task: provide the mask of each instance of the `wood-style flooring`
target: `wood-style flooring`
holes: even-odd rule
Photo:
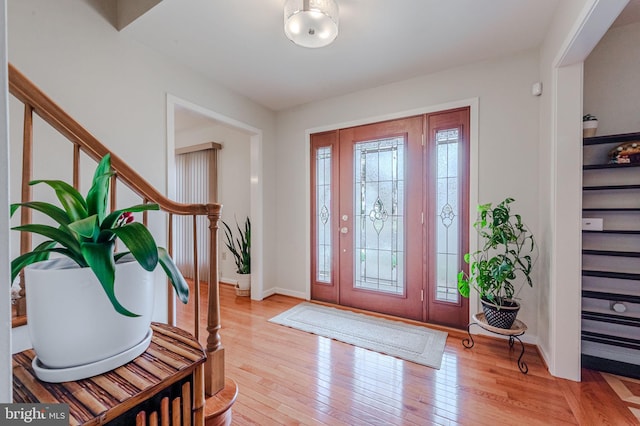
[[[507,341],[478,335],[473,349],[465,349],[460,342],[466,334],[450,328],[441,369],[437,370],[268,322],[270,318],[300,303],[299,299],[276,295],[259,302],[236,296],[232,287],[221,284],[222,343],[226,351],[226,375],[238,382],[239,394],[233,409],[233,425],[447,425],[640,425],[640,421],[633,413],[640,410],[640,398],[619,396],[600,373],[584,369],[581,383],[554,378],[550,375],[534,347],[527,346],[524,360],[530,369],[527,375],[521,374],[516,365],[519,349],[509,350]],[[181,306],[178,312],[179,325],[186,328],[194,316]],[[201,321],[204,326],[206,298],[202,296],[203,314]],[[631,391],[640,396],[640,385]]]

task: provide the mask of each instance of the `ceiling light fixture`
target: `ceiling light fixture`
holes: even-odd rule
[[[337,37],[338,31],[338,15],[339,11],[338,6],[335,0],[287,0],[284,7],[284,30],[288,38],[296,44],[308,48],[316,48],[323,47],[331,43]]]

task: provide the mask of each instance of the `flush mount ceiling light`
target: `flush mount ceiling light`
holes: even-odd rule
[[[284,30],[288,38],[296,44],[304,47],[313,48],[323,47],[331,43],[336,37],[338,33],[338,6],[335,0],[286,0],[284,8]]]

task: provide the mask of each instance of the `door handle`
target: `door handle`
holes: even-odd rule
[[[342,227],[341,226],[340,231],[343,234],[347,234],[348,232],[348,228],[346,227]]]

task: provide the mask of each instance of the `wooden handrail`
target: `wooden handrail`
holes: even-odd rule
[[[91,134],[78,123],[11,64],[9,64],[9,87],[10,93],[26,105],[30,105],[34,112],[72,142],[80,146],[82,151],[97,162],[110,151]],[[111,152],[111,164],[119,178],[136,193],[151,202],[159,204],[162,209],[168,212],[181,215],[214,215],[220,213],[221,205],[213,203],[207,204],[185,204],[176,202],[166,197],[158,191],[120,158]]]
[[[220,328],[220,317],[217,256],[217,238],[218,224],[221,214],[221,205],[216,203],[200,204],[190,204],[178,203],[164,196],[119,157],[111,152],[111,164],[118,178],[145,202],[158,204],[161,210],[169,214],[170,222],[174,215],[187,215],[196,216],[208,216],[210,233],[208,314],[207,323],[207,360],[205,366],[205,388],[208,396],[216,394],[223,389],[225,381],[224,368],[224,350],[221,344],[219,332]],[[74,144],[74,165],[78,164],[79,152],[83,152],[97,162],[110,151],[11,64],[8,67],[10,93],[23,103],[28,114],[35,113]],[[31,138],[32,129],[31,119],[28,124],[25,119],[25,137]],[[78,185],[79,174],[74,170],[74,186]],[[169,244],[173,240],[171,223],[169,225]],[[167,304],[172,318],[173,304],[171,300]],[[112,196],[115,196],[115,185],[112,185]],[[26,164],[30,167],[32,161],[25,159]],[[199,324],[199,315],[195,315],[196,324]],[[32,152],[22,154],[31,157]]]

